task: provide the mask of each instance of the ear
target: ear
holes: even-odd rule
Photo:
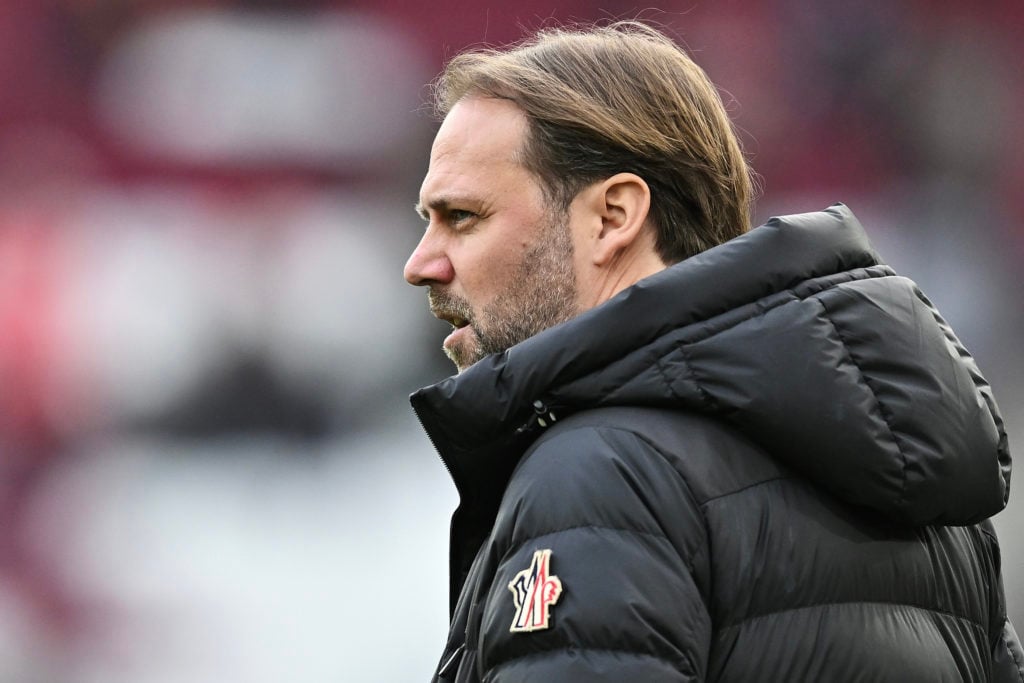
[[[591,205],[600,217],[600,230],[595,234],[591,255],[593,263],[598,266],[606,266],[614,262],[625,252],[638,243],[643,234],[650,209],[651,192],[648,185],[642,178],[632,173],[620,173],[592,186]]]

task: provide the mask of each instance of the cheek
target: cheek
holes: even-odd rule
[[[530,248],[530,243],[524,240],[496,240],[471,255],[467,254],[463,271],[463,280],[467,287],[472,286],[477,289],[493,292],[502,289],[515,274]]]
[[[500,221],[494,220],[481,227],[479,232],[465,235],[458,249],[456,269],[463,290],[477,309],[485,305],[499,293],[507,289],[512,279],[521,275],[523,262],[534,248],[544,225],[543,214],[524,212],[503,217]]]

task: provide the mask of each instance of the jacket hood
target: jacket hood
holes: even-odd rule
[[[758,228],[645,279],[605,303],[411,396],[412,404],[465,497],[467,478],[489,470],[507,472],[513,459],[549,420],[598,406],[645,405],[700,412],[729,422],[782,462],[847,502],[870,508],[898,522],[914,524],[970,524],[990,516],[1004,507],[1009,493],[1010,457],[1005,430],[988,384],[954,333],[912,281],[898,276],[878,258],[859,223],[846,206],[838,204],[820,212],[774,218]]]

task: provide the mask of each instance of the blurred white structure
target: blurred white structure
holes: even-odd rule
[[[32,533],[69,588],[91,607],[92,617],[59,661],[60,681],[71,683],[279,683],[283,681],[373,681],[387,683],[421,679],[434,669],[447,631],[447,529],[456,494],[441,463],[409,417],[393,421],[383,433],[325,443],[304,454],[300,443],[258,440],[188,443],[127,439],[96,444],[75,455],[76,462],[51,481],[37,502]]]
[[[195,9],[156,15],[127,36],[113,53],[100,75],[96,101],[99,114],[111,132],[146,153],[179,161],[204,164],[301,163],[329,166],[377,160],[384,151],[401,149],[414,139],[409,115],[421,106],[421,85],[430,77],[407,38],[390,23],[362,14],[333,11],[280,14]]]

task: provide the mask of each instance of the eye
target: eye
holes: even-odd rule
[[[458,209],[450,209],[447,213],[448,220],[451,224],[456,225],[466,222],[476,217],[476,214],[470,211]]]

